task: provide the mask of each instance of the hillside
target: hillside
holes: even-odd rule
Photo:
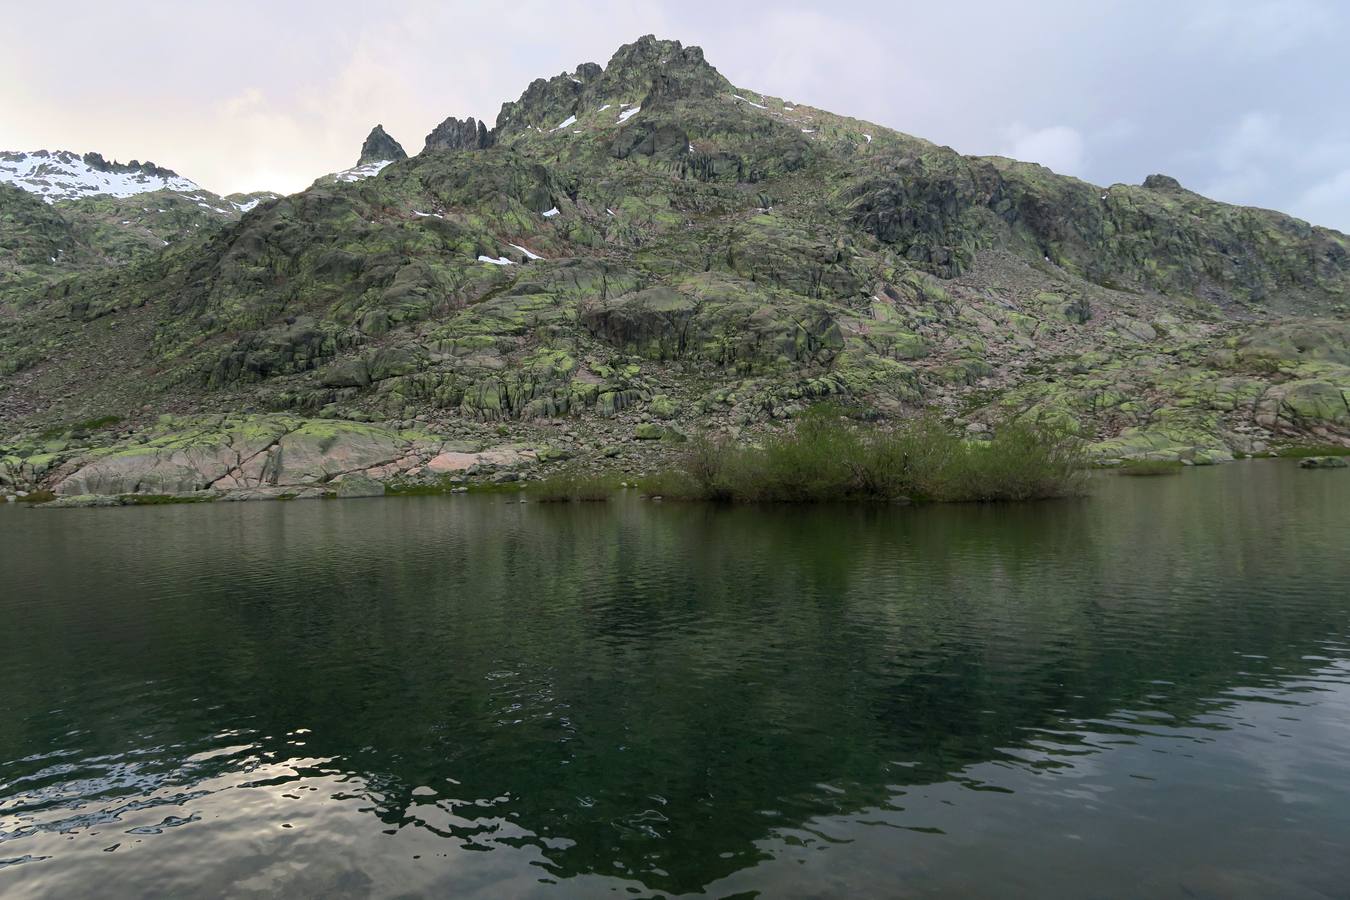
[[[152,162],[109,163],[99,153],[0,151],[0,306],[20,303],[34,290],[70,275],[121,265],[156,252],[169,245],[197,238],[201,232],[234,221],[264,198],[276,197],[269,192],[223,198]]]
[[[1030,416],[1076,428],[1101,458],[1147,455],[1211,462],[1288,443],[1350,443],[1350,244],[1345,236],[1278,213],[1211,202],[1164,176],[1102,188],[1012,159],[967,156],[882,127],[730,85],[696,48],[647,37],[620,49],[610,61],[532,82],[517,101],[504,103],[494,127],[448,118],[414,158],[377,128],[349,177],[325,177],[303,193],[263,202],[237,219],[59,283],[31,276],[0,327],[0,409],[11,480],[72,492],[171,491],[240,484],[243,459],[275,457],[285,436],[320,428],[319,456],[345,443],[371,452],[284,479],[256,472],[251,487],[321,486],[335,475],[362,470],[384,480],[420,480],[466,468],[503,469],[482,453],[516,453],[510,463],[565,455],[639,472],[686,434],[707,427],[752,439],[819,399],[836,400],[882,422],[933,406],[976,436],[1010,416]],[[30,261],[97,252],[30,203],[0,244]],[[245,455],[220,453],[248,434],[267,436]],[[197,458],[224,458],[230,482]],[[71,425],[116,418],[101,430]],[[447,452],[464,458],[428,468]]]

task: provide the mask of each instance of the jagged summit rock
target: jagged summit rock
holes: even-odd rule
[[[614,109],[648,107],[682,98],[705,97],[732,90],[732,86],[704,57],[702,49],[696,46],[685,47],[677,40],[661,40],[646,34],[633,43],[621,45],[604,68],[592,62],[584,63],[573,72],[534,80],[516,101],[503,103],[497,119],[495,131],[502,133],[555,129],[584,109],[610,104]]]
[[[462,120],[450,116],[427,135],[423,153],[441,150],[474,150],[485,149],[494,143],[494,136],[482,122],[478,122],[472,117]]]
[[[358,167],[371,163],[383,161],[399,161],[407,158],[407,154],[399,143],[386,132],[381,124],[377,124],[371,131],[363,143],[357,165]]]
[[[633,43],[621,46],[614,54],[597,83],[597,88],[613,94],[641,94],[638,101],[649,105],[667,98],[710,96],[720,92],[732,90],[732,85],[704,57],[702,49],[696,46],[684,47],[676,40],[659,40],[650,34]]]
[[[1149,189],[1163,191],[1180,191],[1184,189],[1178,180],[1174,177],[1162,174],[1151,174],[1145,178],[1142,187]]]

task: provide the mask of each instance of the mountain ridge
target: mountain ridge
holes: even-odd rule
[[[1344,323],[1350,291],[1350,245],[1344,235],[1284,215],[1209,201],[1164,176],[1103,188],[1004,157],[970,157],[896,131],[730,85],[697,49],[648,36],[619,49],[605,68],[592,63],[532,84],[503,106],[495,126],[450,117],[414,158],[366,163],[374,172],[320,179],[307,191],[266,202],[219,230],[134,263],[29,292],[0,325],[1,416],[19,449],[39,430],[115,412],[126,424],[99,439],[109,450],[162,428],[146,417],[162,412],[191,419],[195,434],[211,432],[201,415],[317,417],[335,423],[375,422],[485,449],[504,438],[591,464],[639,472],[702,427],[751,441],[823,399],[882,422],[930,407],[976,436],[1010,417],[1028,417],[1078,431],[1099,458],[1148,456],[1212,462],[1294,441],[1350,442],[1350,346]],[[89,459],[69,446],[42,468],[10,463],[25,479],[59,485]],[[411,450],[380,480],[437,478]],[[82,375],[100,358],[100,380]]]

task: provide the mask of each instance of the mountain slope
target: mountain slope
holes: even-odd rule
[[[148,162],[110,163],[97,153],[45,152],[0,151],[0,304],[21,302],[27,292],[73,274],[119,266],[234,220],[271,193],[238,195],[223,199],[177,174]]]
[[[121,268],[31,292],[21,314],[0,326],[1,413],[24,438],[39,426],[119,414],[133,433],[153,414],[229,410],[389,422],[483,445],[503,436],[640,469],[666,445],[634,441],[636,422],[656,419],[684,433],[706,425],[751,437],[818,399],[836,399],[882,419],[934,406],[975,433],[1009,415],[1029,415],[1078,429],[1102,456],[1139,455],[1217,459],[1287,440],[1350,441],[1350,254],[1346,236],[1275,213],[1211,202],[1158,175],[1139,186],[1097,187],[1015,160],[963,156],[911,136],[732,86],[694,49],[648,37],[621,48],[605,68],[594,64],[532,83],[517,101],[504,104],[494,128],[449,118],[417,157],[385,163],[367,178],[323,178],[306,192],[262,204],[235,223]]]

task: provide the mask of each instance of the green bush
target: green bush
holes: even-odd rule
[[[1066,434],[1028,422],[1004,423],[991,441],[967,442],[932,415],[914,419],[890,430],[860,426],[845,419],[837,408],[821,405],[803,415],[792,432],[770,437],[761,446],[749,447],[703,437],[694,440],[677,468],[645,479],[640,486],[647,495],[732,501],[813,502],[836,500],[894,500],[903,498],[948,501],[1025,500],[1068,495],[1080,491],[1085,466],[1077,440]]]
[[[612,480],[602,477],[571,474],[560,474],[530,484],[526,491],[538,502],[601,502],[609,500],[616,488]]]
[[[1345,456],[1350,455],[1350,447],[1345,446],[1328,444],[1329,445],[1304,445],[1283,447],[1279,449],[1278,455],[1283,458],[1302,458],[1314,456]]]

